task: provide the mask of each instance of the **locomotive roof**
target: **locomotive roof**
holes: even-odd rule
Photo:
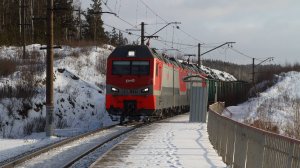
[[[121,58],[131,57],[130,56],[128,55],[130,51],[134,51],[134,56],[132,56],[132,57],[139,58],[149,58],[153,57],[153,55],[152,51],[147,47],[149,46],[143,45],[126,45],[124,46],[120,46],[116,47],[114,51],[110,54],[110,57]]]
[[[116,58],[126,58],[130,57],[129,54],[130,51],[134,51],[134,56],[131,57],[138,58],[151,58],[155,57],[160,59],[167,63],[170,63],[176,66],[181,67],[185,69],[189,69],[197,72],[201,72],[201,70],[197,66],[189,64],[183,64],[179,62],[174,58],[172,58],[166,57],[157,53],[154,49],[150,49],[148,46],[144,45],[127,45],[123,46],[120,46],[116,47],[114,51],[111,53],[109,57]]]

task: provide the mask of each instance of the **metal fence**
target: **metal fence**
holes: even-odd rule
[[[208,132],[211,143],[227,165],[230,165],[234,168],[245,168],[243,167],[252,168],[300,168],[300,141],[269,132],[237,122],[224,116],[220,115],[224,108],[224,103],[215,103],[209,107],[208,118]]]

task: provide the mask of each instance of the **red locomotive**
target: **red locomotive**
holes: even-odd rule
[[[108,58],[107,62],[106,109],[111,116],[120,116],[121,123],[127,116],[131,119],[139,120],[141,117],[148,116],[162,117],[180,113],[189,111],[189,103],[188,99],[189,89],[187,84],[183,82],[183,78],[188,75],[201,73],[195,65],[181,64],[173,58],[166,58],[158,54],[147,46],[145,45],[128,45],[118,47],[112,52]]]

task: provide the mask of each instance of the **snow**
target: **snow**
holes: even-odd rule
[[[72,168],[79,168],[88,167],[93,164],[96,160],[108,151],[119,143],[127,137],[131,132],[124,134],[117,138],[113,140],[108,142],[99,148],[98,148],[94,151],[85,156],[81,159],[73,164],[71,167]]]
[[[44,134],[46,133],[33,133],[32,135],[24,137],[25,138],[19,139],[0,139],[0,145],[1,143],[0,150],[0,162],[5,160],[16,156],[22,153],[33,150],[34,149],[42,147],[47,145],[61,140],[65,138],[53,137],[46,138]]]
[[[278,126],[280,134],[286,135],[286,131],[289,129],[297,129],[295,126],[299,121],[297,116],[299,116],[300,102],[300,72],[289,72],[287,73],[283,73],[277,76],[274,85],[258,95],[258,97],[252,98],[246,102],[236,106],[231,106],[226,108],[232,113],[232,119],[241,122],[251,123],[255,120],[262,120],[266,122],[270,122],[277,126]],[[230,116],[230,114],[228,111],[224,111],[223,115]]]
[[[226,72],[222,71],[221,71],[214,69],[201,65],[201,70],[205,72],[205,74],[207,74],[210,78],[223,81],[236,81],[237,79],[232,75]]]
[[[208,138],[207,127],[206,123],[188,123],[189,115],[184,113],[184,115],[180,115],[167,120],[162,121],[140,129],[133,134],[101,158],[92,166],[97,167],[98,164],[102,166],[121,167],[123,168],[128,167],[179,167],[199,168],[218,167],[226,167],[226,164],[222,162],[222,159],[213,148]]]
[[[208,78],[217,80],[226,81],[236,81],[237,79],[232,75],[224,71],[216,70],[218,69],[213,69],[209,67],[207,67],[203,65],[201,65],[200,68],[201,71],[207,75],[208,75]],[[181,63],[185,62],[184,60],[180,59],[177,61]],[[191,64],[194,65],[196,67],[197,65],[195,64]]]
[[[54,67],[54,91],[55,121],[56,126],[58,129],[65,128],[81,129],[80,132],[84,132],[98,128],[111,123],[111,121],[105,109],[105,76],[95,69],[99,58],[106,58],[112,50],[97,47],[81,48],[72,48],[64,45],[62,50],[55,50],[55,53],[62,56],[55,60]],[[36,118],[44,119],[46,110],[45,105],[45,71],[41,74],[37,74],[35,78],[37,82],[36,87],[38,94],[29,100],[25,100],[21,98],[5,98],[0,101],[0,137],[19,138],[26,136],[24,129],[25,126],[35,121]],[[23,79],[18,70],[14,74],[7,78],[2,78],[0,81],[0,88],[8,85],[15,87],[17,83],[24,82],[28,82]],[[2,57],[14,59],[18,59],[20,47],[1,47],[0,52]],[[41,46],[37,44],[27,46],[28,52],[35,50],[45,57],[45,51],[38,50]],[[18,111],[22,110],[24,102],[30,106],[27,116],[21,116]],[[106,48],[113,48],[107,45]]]
[[[105,109],[105,76],[96,70],[97,62],[99,58],[106,58],[112,50],[112,46],[106,46],[105,48],[93,47],[85,48],[86,52],[80,52],[77,57],[70,55],[84,48],[72,48],[64,45],[62,50],[55,50],[55,53],[60,53],[61,57],[55,60],[54,67],[54,86],[55,126],[55,135],[62,137],[66,137],[73,136],[108,125],[113,124]],[[45,82],[45,72],[34,77],[38,82],[35,89],[38,91],[38,94],[29,100],[24,100],[21,98],[5,98],[0,100],[0,162],[9,158],[30,150],[43,146],[61,139],[62,138],[46,138],[44,132],[40,133],[34,133],[28,136],[24,132],[24,127],[29,124],[36,123],[37,119],[41,119],[42,124],[45,116]],[[19,71],[6,78],[0,78],[0,88],[8,85],[15,87],[17,82],[24,82]],[[18,59],[18,53],[21,48],[17,47],[0,47],[1,57],[14,59]],[[24,101],[32,105],[26,117],[19,115],[18,110],[22,109]],[[41,46],[37,44],[34,44],[26,47],[30,51],[34,50],[40,52],[42,56],[45,56],[45,51],[39,50]],[[10,114],[9,106],[12,112]]]
[[[102,131],[98,133],[88,136],[67,144],[60,147],[55,148],[24,163],[16,166],[17,167],[29,167],[33,168],[48,167],[64,167],[65,164],[70,162],[71,161],[76,157],[81,154],[87,151],[87,149],[92,148],[96,145],[104,142],[108,139],[125,131],[131,129],[131,127],[118,126],[111,129]]]

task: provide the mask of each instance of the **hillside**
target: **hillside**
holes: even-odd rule
[[[64,49],[55,51],[54,79],[55,111],[55,124],[57,129],[71,128],[76,132],[83,132],[97,128],[110,123],[111,121],[106,112],[104,102],[105,96],[105,76],[99,71],[99,61],[107,57],[112,50],[101,48],[72,48],[63,46]],[[23,137],[24,135],[28,135],[34,132],[43,132],[45,121],[45,68],[41,69],[37,68],[32,71],[28,67],[38,64],[30,62],[30,65],[22,64],[18,63],[16,72],[0,79],[0,90],[2,94],[0,101],[0,137],[11,138]],[[17,59],[19,49],[15,47],[3,47],[0,51],[2,56],[13,60]],[[29,53],[38,52],[41,60],[43,60],[45,55],[44,51],[39,50],[40,45],[27,46]],[[24,72],[29,70],[29,74]],[[19,90],[21,85],[23,89]],[[40,62],[44,66],[43,61]]]
[[[224,115],[231,117],[235,120],[246,123],[261,128],[295,138],[300,138],[300,76],[300,72],[289,72],[287,73],[282,73],[276,76],[273,81],[274,85],[258,95],[258,97],[253,98],[246,102],[237,106],[228,107],[228,109],[231,113],[225,111]]]

